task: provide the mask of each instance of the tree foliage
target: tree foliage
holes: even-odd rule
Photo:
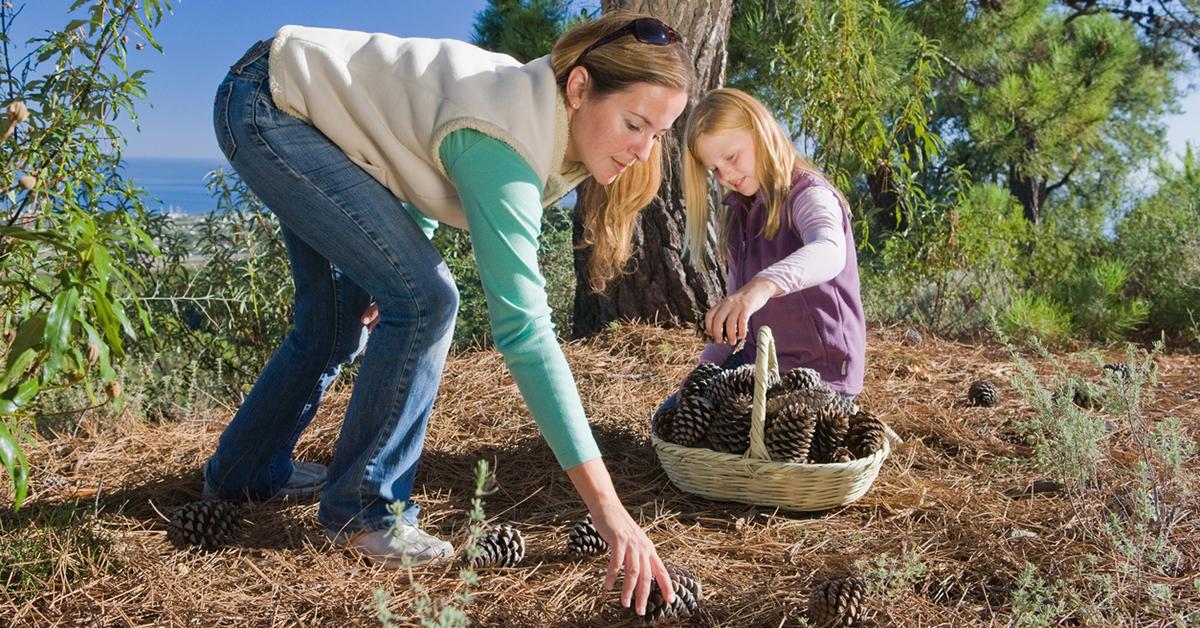
[[[122,115],[133,117],[136,100],[145,96],[144,71],[129,71],[128,50],[147,44],[159,48],[151,33],[171,5],[164,0],[78,0],[69,7],[72,17],[63,28],[30,40],[29,52],[22,56],[12,38],[13,24],[22,10],[6,3],[0,7],[0,42],[3,46],[0,80],[6,111],[0,169],[5,194],[0,200],[0,452],[0,458],[15,486],[15,507],[19,507],[26,494],[27,466],[18,440],[40,392],[80,385],[96,403],[121,397],[116,371],[127,351],[127,342],[152,331],[134,295],[140,279],[127,263],[131,255],[153,251],[153,245],[139,224],[143,209],[138,192],[120,173],[122,138],[113,123]]]

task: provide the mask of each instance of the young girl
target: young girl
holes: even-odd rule
[[[705,347],[699,362],[722,364],[727,367],[754,363],[758,328],[764,324],[772,328],[781,373],[800,366],[814,369],[831,388],[849,398],[860,393],[863,384],[866,334],[855,248],[846,200],[815,167],[797,154],[789,138],[761,102],[736,89],[718,89],[707,93],[693,109],[685,133],[684,185],[687,210],[685,248],[693,262],[703,268],[709,215],[710,174],[728,193],[716,214],[719,254],[727,267],[727,296],[705,315],[704,328],[714,342]],[[732,355],[733,345],[745,338],[745,350]]]

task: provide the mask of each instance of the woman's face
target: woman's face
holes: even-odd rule
[[[757,179],[755,170],[756,158],[756,148],[751,132],[746,128],[702,134],[695,141],[696,153],[703,166],[715,176],[719,184],[726,188],[747,196],[755,196],[761,184]]]
[[[587,75],[585,68],[578,67],[573,70],[567,86],[567,100],[570,134],[565,160],[582,162],[598,183],[609,184],[635,161],[648,161],[653,146],[683,112],[688,100],[685,91],[648,83],[637,83],[623,90],[600,97],[591,94],[586,85]]]

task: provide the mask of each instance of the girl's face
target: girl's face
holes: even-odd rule
[[[586,88],[586,70],[580,67],[574,69],[567,85],[567,100],[570,134],[565,160],[582,162],[598,183],[608,184],[635,162],[649,159],[653,145],[666,133],[681,114],[687,103],[687,95],[684,91],[648,83],[637,83],[626,89],[598,98]],[[582,80],[577,80],[580,71]]]
[[[695,144],[697,156],[705,168],[711,172],[721,186],[747,196],[754,196],[759,189],[760,183],[757,178],[755,166],[757,162],[756,149],[753,136],[746,128],[702,134],[696,139]]]

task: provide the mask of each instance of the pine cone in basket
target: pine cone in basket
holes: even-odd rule
[[[707,437],[713,451],[742,455],[749,447],[750,414],[724,414],[714,419],[708,429]]]
[[[675,596],[674,600],[671,605],[664,604],[661,590],[656,581],[652,582],[643,622],[649,624],[688,619],[695,611],[702,599],[702,589],[700,581],[692,574],[684,568],[669,564],[667,568],[670,575]]]
[[[712,379],[706,392],[706,397],[713,403],[714,407],[720,408],[728,404],[732,398],[743,394],[752,395],[754,384],[754,365],[743,365],[736,368],[726,370]]]
[[[708,398],[703,396],[683,397],[676,407],[676,411],[671,421],[667,439],[670,442],[686,447],[692,447],[707,435],[714,414],[712,405]]]
[[[835,394],[830,388],[822,387],[812,388],[786,392],[773,396],[767,396],[765,407],[765,415],[770,416],[778,413],[783,406],[795,403],[802,403],[814,411],[827,406],[834,401]]]
[[[819,410],[812,407],[802,399],[797,398],[791,402],[781,405],[775,413],[767,415],[764,430],[764,442],[770,459],[779,462],[807,463],[818,418]]]
[[[872,414],[866,411],[860,411],[851,417],[846,440],[846,447],[857,458],[862,458],[870,456],[883,447],[883,442],[886,437],[884,427],[881,421]]]
[[[481,553],[471,560],[471,566],[476,567],[494,566],[507,567],[515,565],[523,559],[525,551],[525,544],[521,532],[506,523],[487,532],[476,541],[476,545]]]
[[[711,363],[705,363],[697,366],[686,376],[682,388],[682,396],[685,397],[695,396],[704,394],[713,379],[721,374],[723,370],[719,365]]]
[[[229,543],[233,540],[241,524],[240,517],[240,508],[234,502],[213,500],[192,501],[177,507],[172,513],[168,531],[168,538],[178,546],[196,546],[208,550],[213,550]]]
[[[849,428],[849,421],[852,414],[844,398],[839,395],[835,395],[832,401],[816,413],[816,425],[809,454],[810,461],[816,463],[825,463],[834,462],[834,452],[844,444]]]
[[[661,411],[653,418],[652,428],[657,436],[661,439],[670,441],[671,436],[671,431],[674,418],[678,411],[678,403]]]
[[[608,546],[594,526],[590,513],[582,519],[576,522],[568,532],[567,547],[571,553],[582,556],[598,555],[607,551]]]
[[[812,626],[820,628],[846,627],[855,625],[862,620],[862,600],[866,592],[866,582],[857,577],[845,577],[826,580],[813,587],[808,600],[808,620]]]
[[[831,454],[829,462],[832,463],[842,463],[851,462],[856,459],[851,451],[845,447],[839,447]]]
[[[784,392],[823,387],[825,385],[820,376],[815,370],[803,367],[798,367],[790,370],[783,374],[779,382],[772,386],[767,395],[780,394]]]

